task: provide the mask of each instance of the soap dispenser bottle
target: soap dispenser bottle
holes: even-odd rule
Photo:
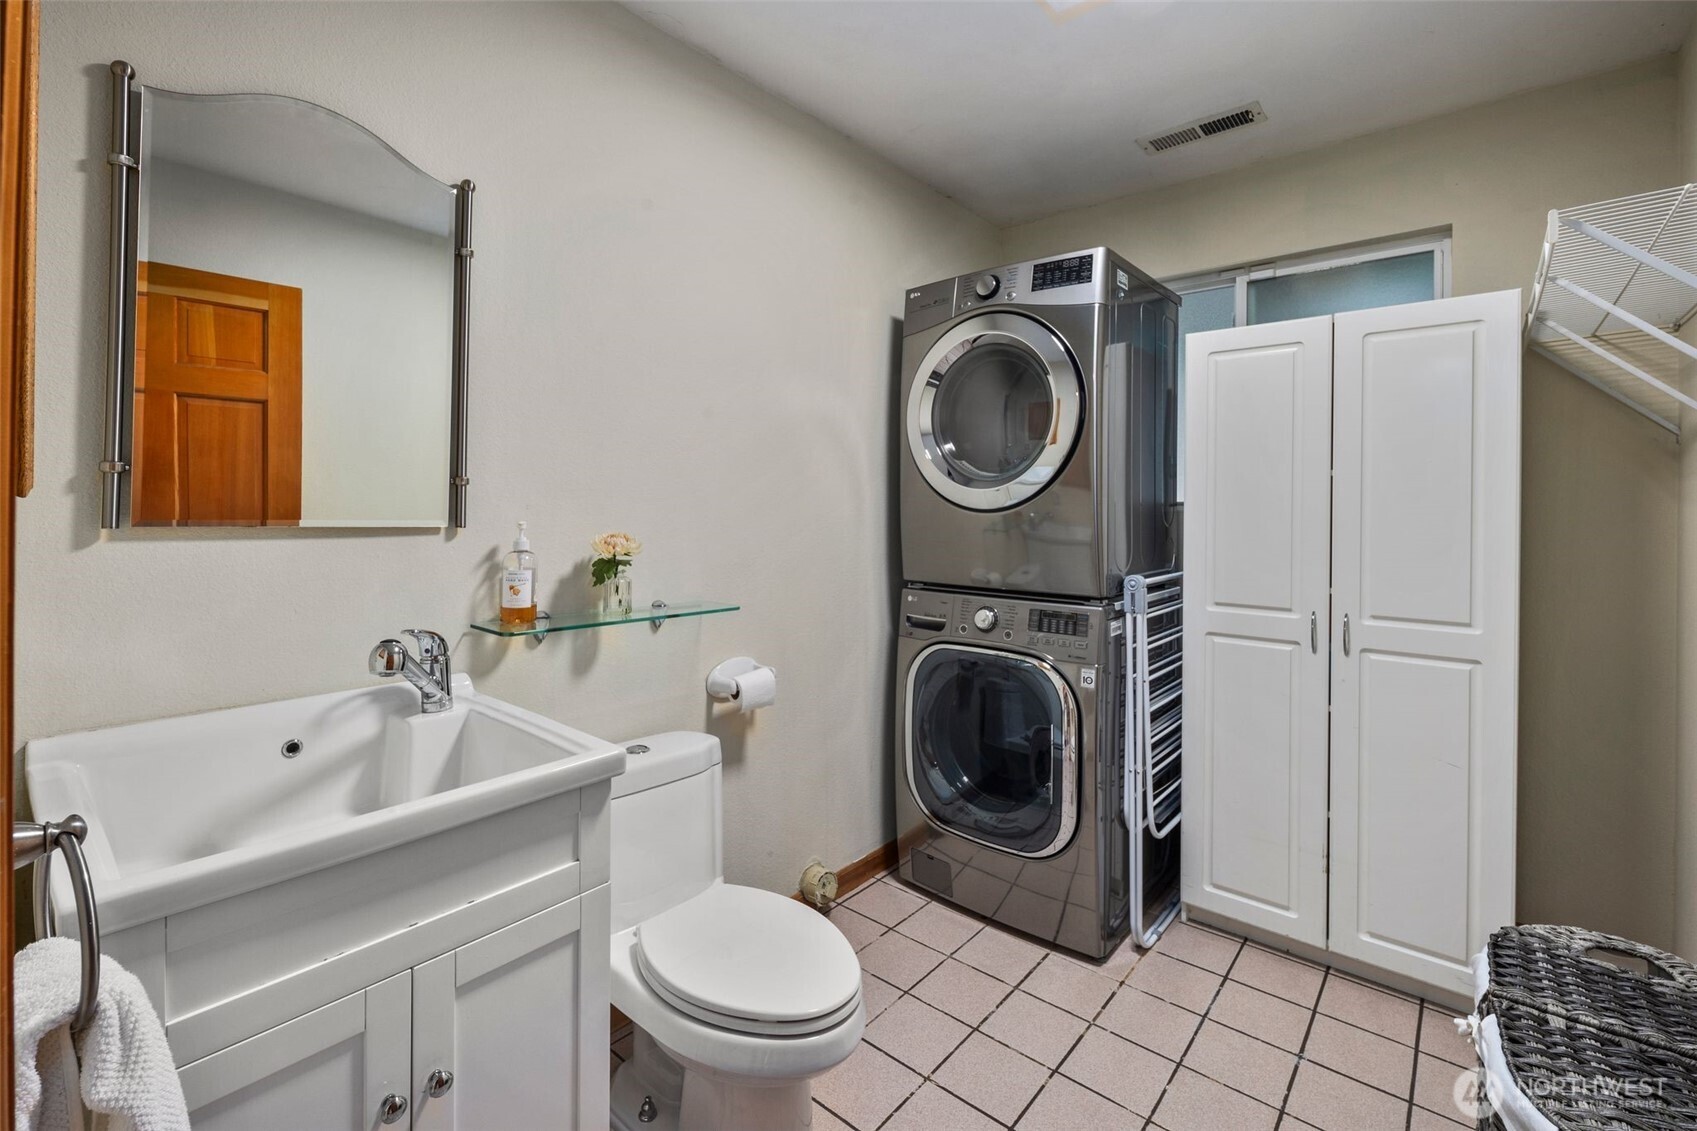
[[[535,562],[526,533],[526,523],[521,521],[518,525],[518,534],[509,553],[504,557],[500,579],[500,620],[503,625],[531,625],[536,620],[537,606],[535,591]]]

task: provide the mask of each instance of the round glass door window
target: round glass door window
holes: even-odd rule
[[[930,485],[949,500],[969,509],[994,510],[1017,505],[1043,490],[1060,472],[1077,439],[1081,405],[1081,381],[1076,365],[1058,338],[1045,325],[1021,314],[998,312],[968,318],[939,339],[921,365],[908,400],[908,433],[914,459]]]
[[[1055,409],[1047,368],[1027,346],[1017,341],[990,340],[974,346],[955,361],[941,385],[933,406],[933,432],[938,448],[959,482],[974,487],[998,486],[1020,477],[1031,468],[1049,445],[1055,422]]]
[[[938,826],[977,842],[1025,856],[1047,856],[1066,848],[1076,824],[1076,711],[1071,692],[1054,668],[1028,657],[991,650],[939,645],[922,654],[910,672],[908,701],[909,783],[917,802]]]

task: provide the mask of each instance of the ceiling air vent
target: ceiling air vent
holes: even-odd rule
[[[1137,143],[1146,153],[1157,154],[1265,120],[1267,116],[1257,100],[1230,110],[1200,118],[1155,135],[1137,139]]]

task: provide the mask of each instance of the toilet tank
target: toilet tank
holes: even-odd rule
[[[679,731],[628,740],[626,770],[612,782],[611,821],[611,863],[612,931],[622,931],[701,892],[722,876],[721,750],[718,738],[704,733]]]

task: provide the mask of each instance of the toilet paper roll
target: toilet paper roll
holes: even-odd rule
[[[739,712],[745,714],[771,705],[775,702],[776,690],[776,674],[773,669],[761,666],[735,677],[736,694],[735,699]]]

